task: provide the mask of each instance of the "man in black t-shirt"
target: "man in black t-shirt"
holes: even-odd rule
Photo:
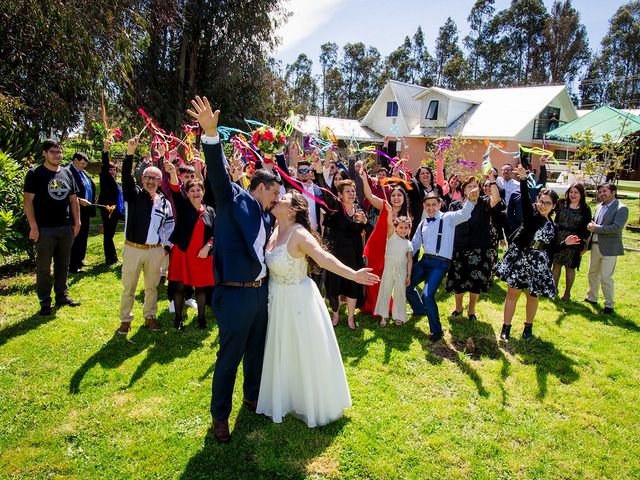
[[[67,281],[71,249],[74,238],[78,233],[81,225],[77,195],[77,186],[69,170],[61,167],[62,149],[59,143],[53,140],[46,140],[43,144],[43,164],[29,171],[26,175],[24,189],[24,208],[30,227],[29,239],[35,241],[36,259],[36,288],[41,307],[40,315],[49,315],[51,311],[51,265],[52,259],[54,264],[54,287],[56,306],[76,306],[80,304],[68,297]]]

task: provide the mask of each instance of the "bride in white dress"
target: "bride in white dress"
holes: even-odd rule
[[[352,404],[340,353],[326,305],[315,283],[307,275],[307,255],[320,266],[346,278],[365,285],[376,283],[380,280],[366,268],[356,271],[346,266],[321,247],[315,234],[311,233],[308,212],[308,203],[303,195],[293,192],[283,196],[272,211],[279,223],[268,242],[265,258],[269,271],[269,319],[257,412],[271,417],[278,424],[288,412],[301,419],[310,427],[324,425],[341,418],[344,409]]]

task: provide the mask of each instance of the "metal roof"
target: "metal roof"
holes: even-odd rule
[[[599,144],[604,142],[606,134],[616,143],[620,142],[627,136],[640,130],[640,116],[608,106],[602,106],[578,118],[547,133],[546,137],[553,140],[557,140],[572,143],[578,143],[575,139],[575,135],[588,131],[593,135],[593,142]]]
[[[328,126],[332,130],[337,139],[346,141],[353,140],[360,142],[365,142],[369,141],[380,142],[383,138],[367,127],[362,126],[358,120],[320,116],[308,115],[300,120],[296,126],[297,130],[305,134],[319,132]]]
[[[398,104],[399,109],[406,123],[409,130],[411,130],[414,126],[420,122],[420,114],[421,102],[414,100],[415,97],[426,90],[428,88],[420,86],[392,80],[390,80],[389,84]]]

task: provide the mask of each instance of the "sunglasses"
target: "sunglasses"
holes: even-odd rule
[[[302,168],[304,169],[298,169],[297,172],[299,174],[307,174],[311,172],[311,169],[307,168]]]

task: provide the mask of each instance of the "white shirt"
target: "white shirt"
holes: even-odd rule
[[[153,205],[145,244],[153,245],[157,244],[170,245],[169,238],[175,226],[170,202],[160,194],[156,193],[153,203]]]
[[[616,200],[615,198],[608,204],[601,204],[601,207],[598,213],[598,217],[594,220],[597,226],[602,226],[601,223],[603,220],[607,212],[609,207]],[[592,242],[597,242],[598,238],[598,234],[594,233],[592,235]]]
[[[331,188],[333,183],[334,176],[330,175],[330,168],[324,168],[323,166],[323,175],[328,188]]]
[[[508,207],[511,195],[515,192],[519,190],[520,186],[520,183],[514,179],[511,179],[507,181],[501,176],[496,179],[497,185],[505,191],[505,203]]]
[[[420,223],[411,243],[413,252],[418,252],[422,245],[424,255],[425,254],[442,257],[449,259],[452,258],[453,247],[455,235],[455,227],[469,219],[474,206],[472,202],[466,201],[462,209],[457,211],[443,213],[438,211],[434,217],[436,221],[428,222],[426,218]],[[442,234],[439,251],[436,252],[440,220],[442,220]]]
[[[266,277],[267,269],[265,259],[266,233],[266,229],[264,223],[264,221],[261,217],[260,225],[260,229],[256,238],[254,242],[253,247],[261,266],[261,270],[259,274],[256,278],[256,281],[260,280]]]
[[[316,203],[314,199],[310,196],[306,196],[308,204],[310,223],[312,229],[317,231],[318,227],[318,223],[316,207]],[[314,189],[314,185],[311,181],[308,185],[306,181],[303,185],[304,190],[311,195],[315,196]]]
[[[253,247],[261,266],[261,270],[259,274],[256,278],[256,281],[260,280],[266,277],[267,271],[265,260],[266,234],[266,229],[264,224],[264,220],[261,216],[260,221],[260,228],[257,236],[254,242]],[[214,145],[219,143],[219,136],[213,136],[201,135],[201,141],[203,144]],[[260,209],[262,212],[262,208],[260,205]]]

